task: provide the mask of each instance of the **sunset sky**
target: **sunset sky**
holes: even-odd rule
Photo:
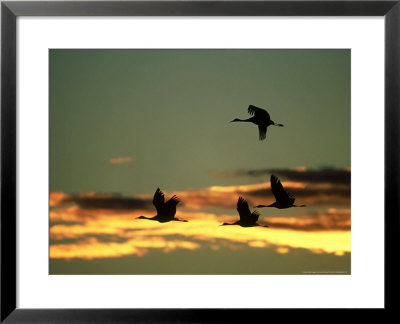
[[[350,165],[350,50],[50,50],[50,274],[251,274],[350,273]],[[287,190],[296,196],[296,202],[308,207],[279,210],[270,208],[257,209],[260,213],[259,224],[269,224],[269,228],[220,227],[221,222],[237,220],[236,202],[239,194],[248,200],[251,211],[257,204],[268,204],[274,201],[269,185],[270,174],[278,175]],[[169,199],[174,193],[183,201],[178,206],[177,217],[190,222],[163,223],[136,219],[139,215],[154,216],[156,212],[151,202],[157,186],[161,188]],[[269,127],[266,141],[259,141],[257,126],[249,123],[228,123],[235,118],[248,118],[247,109],[249,103],[267,109],[273,121],[286,125],[282,128]]]

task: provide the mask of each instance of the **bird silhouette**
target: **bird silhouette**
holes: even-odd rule
[[[241,197],[238,198],[237,206],[237,210],[239,214],[240,218],[240,220],[235,222],[236,223],[224,223],[220,226],[227,225],[238,225],[244,227],[252,227],[256,226],[269,227],[268,225],[259,225],[257,222],[259,217],[259,213],[257,211],[253,211],[251,214],[247,201]]]
[[[278,124],[271,120],[269,113],[265,110],[252,105],[249,105],[248,109],[248,113],[254,116],[250,118],[242,120],[237,118],[231,121],[232,122],[251,122],[257,125],[258,125],[259,135],[259,140],[263,140],[266,138],[267,128],[267,127],[271,125],[283,127],[285,125],[281,124]]]
[[[179,198],[175,195],[166,202],[165,201],[164,193],[158,187],[153,198],[153,204],[157,211],[157,215],[153,216],[154,217],[139,216],[138,219],[145,219],[157,221],[161,223],[172,221],[178,221],[187,222],[187,220],[180,220],[177,218],[175,218],[177,204],[180,203]]]
[[[276,201],[273,203],[269,205],[260,205],[256,206],[257,208],[266,207],[274,207],[279,209],[283,209],[293,207],[306,207],[306,205],[294,205],[295,199],[292,195],[288,194],[284,189],[280,181],[275,175],[271,175],[270,181],[271,185],[271,189],[273,194],[275,197]]]

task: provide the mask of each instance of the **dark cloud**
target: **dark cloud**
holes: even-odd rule
[[[271,228],[278,229],[300,230],[301,231],[330,231],[334,230],[341,231],[348,231],[352,228],[349,224],[343,224],[335,225],[328,227],[323,224],[321,224],[316,222],[311,224],[303,225],[294,224],[286,223],[274,222],[272,223],[267,221],[266,224],[268,224]]]
[[[50,224],[50,227],[58,225],[71,225],[69,226],[76,225],[80,225],[84,224],[84,221],[71,221],[59,220],[53,221],[55,220],[51,220],[49,226]]]
[[[286,191],[291,194],[296,198],[296,202],[300,203],[311,204],[349,204],[351,197],[351,192],[350,187],[342,185],[338,186],[335,186],[324,188],[307,187],[303,188],[294,188],[286,187]],[[275,199],[270,189],[259,189],[257,190],[249,191],[245,194],[255,198],[252,200],[259,202],[262,200],[263,204],[271,200],[271,201]]]
[[[294,181],[314,183],[322,183],[345,184],[350,184],[351,176],[350,170],[329,168],[323,168],[325,169],[299,171],[287,169],[271,169],[270,172],[276,174],[289,180]]]
[[[80,196],[73,196],[69,199],[75,203],[79,206],[84,209],[108,209],[119,210],[150,209],[154,209],[151,199],[145,199],[133,197],[109,196],[90,197]]]
[[[234,178],[247,176],[250,177],[263,177],[265,176],[269,177],[272,173],[286,180],[301,182],[314,183],[321,183],[344,184],[350,184],[351,174],[350,170],[344,169],[327,168],[323,168],[315,170],[307,170],[285,169],[281,169],[263,169],[241,170],[234,172],[227,172],[213,173],[213,176],[217,178]]]

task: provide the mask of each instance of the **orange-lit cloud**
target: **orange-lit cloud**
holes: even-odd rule
[[[70,196],[62,192],[51,192],[50,195],[49,199],[49,203],[50,207],[56,206],[57,205],[61,203],[62,201],[66,201]]]
[[[292,170],[299,172],[306,172],[307,170],[308,169],[304,166],[300,166],[292,168]]]
[[[149,248],[153,248],[162,249],[166,254],[178,248],[193,250],[199,248],[199,244],[193,242],[181,240],[166,240],[161,237],[147,238],[143,240],[134,238],[124,242],[102,242],[92,237],[80,242],[69,244],[55,244],[50,247],[50,258],[59,259],[57,258],[67,259],[67,260],[76,258],[89,260],[97,258],[110,258],[121,257],[131,255],[142,256],[146,254]]]
[[[133,158],[131,157],[115,157],[117,158],[112,158],[108,161],[112,164],[121,164],[128,163],[133,161]]]
[[[268,217],[268,224],[275,228],[283,228],[296,230],[309,231],[337,230],[340,231],[351,231],[351,214],[349,209],[339,210],[332,208],[325,211],[315,213],[311,213],[308,217],[304,216],[296,217]]]

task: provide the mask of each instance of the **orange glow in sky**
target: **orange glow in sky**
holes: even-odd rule
[[[146,220],[136,219],[139,215],[153,216],[156,211],[140,210],[132,210],[84,209],[75,204],[68,204],[64,207],[59,206],[50,210],[50,258],[73,259],[117,258],[129,255],[143,256],[153,249],[161,250],[166,253],[179,249],[196,250],[203,247],[218,248],[217,241],[232,247],[243,246],[256,249],[263,248],[270,248],[281,254],[288,254],[293,249],[306,249],[314,253],[326,253],[341,255],[351,250],[350,220],[350,210],[333,208],[314,214],[310,214],[304,209],[302,214],[296,217],[260,216],[259,224],[269,224],[269,228],[262,227],[244,228],[237,226],[219,226],[224,222],[234,222],[239,218],[234,210],[217,214],[206,212],[197,211],[187,207],[179,209],[176,216],[189,222],[177,222],[161,223]],[[55,193],[51,200],[61,195]]]

